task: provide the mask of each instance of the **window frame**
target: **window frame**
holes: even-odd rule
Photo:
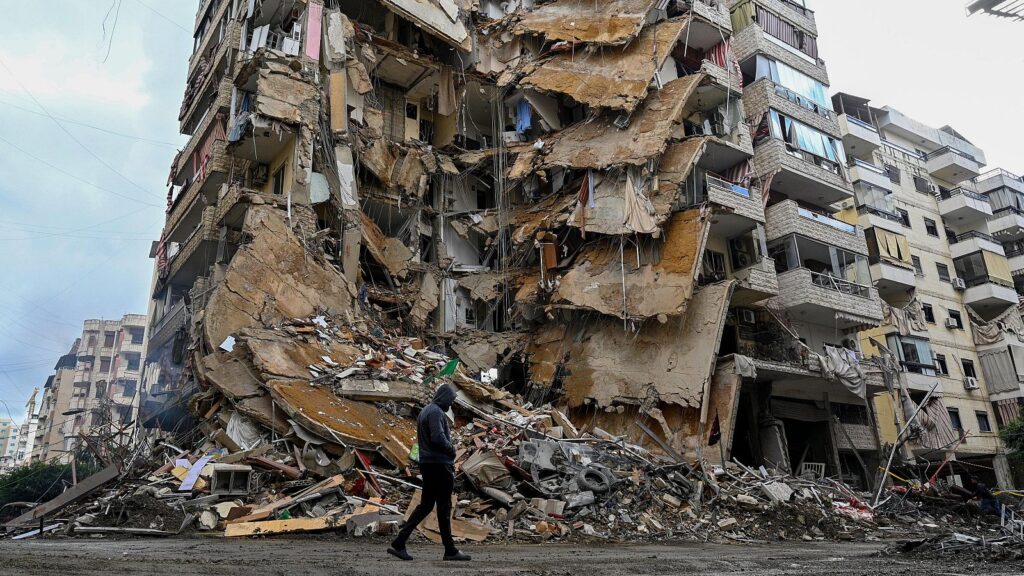
[[[924,277],[925,275],[920,257],[912,255],[911,257],[912,261],[915,271],[915,275],[920,277]]]
[[[937,222],[931,219],[925,217],[923,218],[926,234],[938,238],[940,237]]]
[[[947,407],[947,413],[950,419],[951,425],[954,430],[960,431],[964,430],[963,425],[962,419],[960,415],[959,409],[955,407]]]
[[[977,378],[977,374],[973,360],[965,358],[961,359],[961,368],[965,377],[970,377]]]
[[[947,309],[948,317],[957,321],[957,329],[964,330],[964,325],[961,313],[957,310]]]
[[[922,303],[922,313],[927,323],[934,324],[936,323],[934,312],[932,305],[928,303]]]
[[[950,275],[949,268],[948,266],[942,263],[936,262],[936,268],[939,280],[943,282],[951,283],[952,279]]]
[[[976,410],[975,413],[977,424],[978,422],[979,432],[986,433],[993,433],[994,431],[991,424],[991,420],[987,412],[983,411]]]
[[[949,371],[947,361],[945,355],[936,353],[933,359],[935,363],[937,373],[942,376],[949,376]]]

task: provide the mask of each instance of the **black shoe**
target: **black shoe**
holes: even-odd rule
[[[395,548],[394,546],[390,546],[387,550],[387,553],[400,559],[404,561],[410,561],[414,558],[407,552],[406,548]]]
[[[445,561],[470,561],[472,557],[459,551],[455,550],[456,551],[445,553],[443,560]]]

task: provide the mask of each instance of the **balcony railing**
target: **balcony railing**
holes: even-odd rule
[[[877,133],[879,131],[873,125],[848,112],[847,111],[846,116],[847,121],[863,128]]]
[[[866,298],[870,298],[870,289],[868,286],[859,284],[835,277],[825,273],[810,271],[812,283],[818,286],[846,294],[853,295]]]
[[[859,214],[872,214],[903,225],[903,220],[900,215],[883,209],[868,205],[862,205],[857,208]]]
[[[1013,206],[1007,206],[997,209],[993,209],[993,214],[987,219],[992,220],[1005,216],[1009,214],[1014,214],[1024,216],[1024,210],[1019,209]]]
[[[1002,176],[1010,180],[1024,181],[1024,177],[1019,176],[1002,168],[994,168],[972,179],[976,184],[986,180],[1000,176]]]
[[[987,197],[983,195],[965,188],[963,187],[958,187],[951,189],[940,189],[940,195],[941,199],[948,199],[960,195],[962,195],[969,198],[987,203],[989,201]]]
[[[852,157],[848,157],[848,166],[853,167],[862,168],[887,177],[886,171],[882,168],[870,163],[851,156]]]
[[[1024,247],[1017,247],[1019,248],[1007,249],[1004,248],[1005,255],[1007,258],[1011,258],[1024,255]]]
[[[850,234],[856,234],[856,228],[855,226],[828,216],[816,213],[799,206],[798,213],[800,216],[817,222]]]
[[[750,198],[750,192],[748,189],[719,178],[711,176],[706,176],[706,181],[709,188],[715,188],[730,192],[746,198]]]
[[[827,108],[797,93],[782,85],[773,82],[776,94],[794,103],[827,119],[834,119],[834,112]],[[771,83],[771,80],[765,80]]]
[[[968,154],[950,146],[945,146],[927,154],[922,158],[927,161],[947,153],[951,153],[962,157],[976,163],[980,163],[977,159]]]
[[[984,274],[970,277],[961,277],[968,288],[989,284],[994,284],[1010,288],[1014,287],[1012,282],[1009,282],[1003,279]]]
[[[954,244],[972,239],[985,240],[996,244],[1000,244],[995,238],[988,234],[976,231],[969,231],[957,235],[948,237],[948,241],[950,244]]]

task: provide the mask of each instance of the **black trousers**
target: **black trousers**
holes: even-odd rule
[[[446,553],[452,553],[457,550],[452,537],[451,524],[451,499],[454,488],[454,470],[451,465],[443,464],[432,464],[422,463],[420,469],[423,479],[423,485],[420,502],[402,528],[393,542],[393,546],[399,549],[404,548],[408,539],[416,528],[430,513],[436,506],[438,526]]]

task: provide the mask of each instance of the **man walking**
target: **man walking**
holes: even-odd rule
[[[419,465],[423,482],[420,502],[389,547],[388,553],[403,560],[413,560],[406,548],[406,543],[411,534],[436,506],[438,525],[445,551],[443,559],[447,561],[468,561],[471,557],[462,553],[455,546],[451,529],[451,500],[454,488],[454,460],[456,453],[451,441],[450,431],[446,413],[454,402],[456,394],[453,388],[447,384],[442,384],[436,391],[432,402],[420,412],[417,422],[417,429],[419,452]]]

